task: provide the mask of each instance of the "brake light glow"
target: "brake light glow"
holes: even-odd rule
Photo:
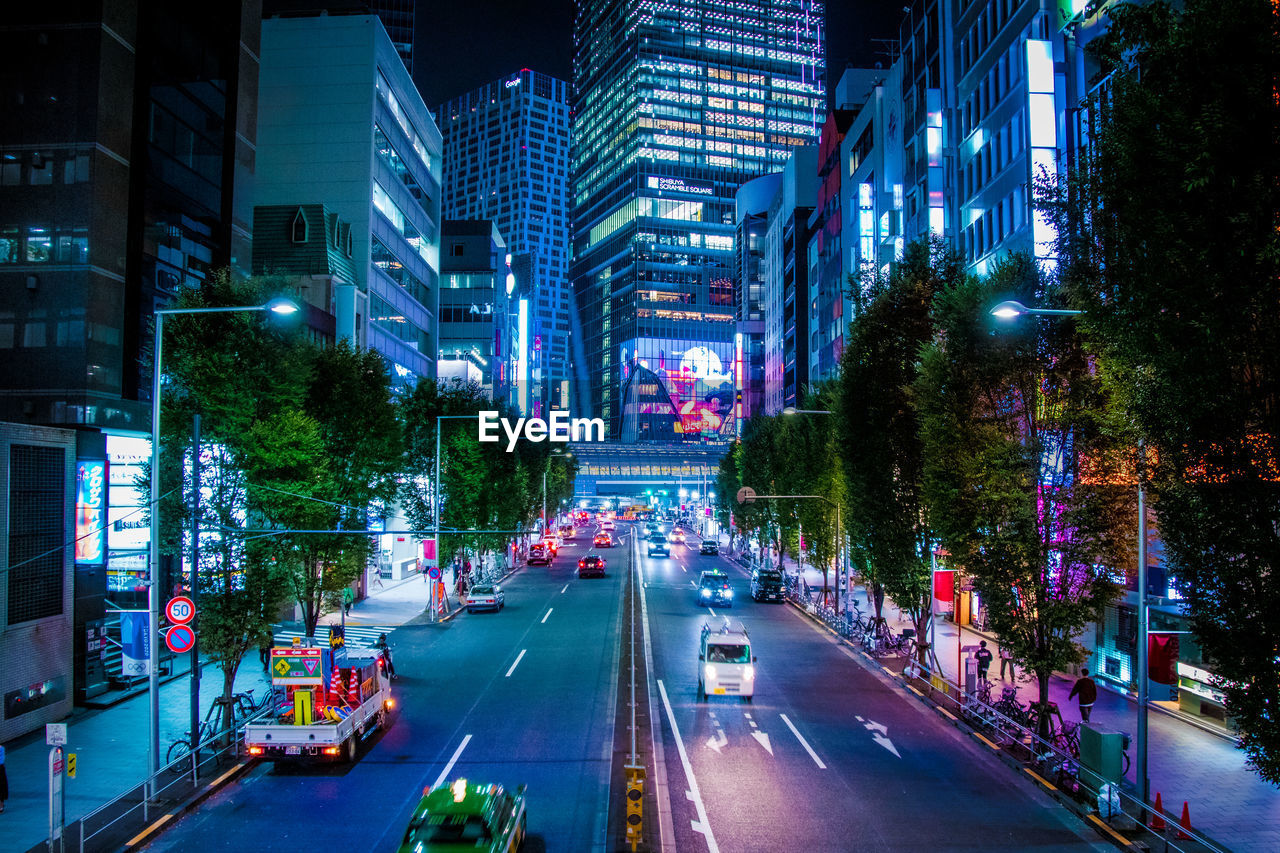
[[[259,746],[250,746],[247,752],[251,755],[259,755],[263,753],[263,748]]]
[[[395,707],[395,703],[394,699],[389,698],[384,701],[385,708],[390,709]]]
[[[335,755],[339,754],[339,747],[327,747],[322,751],[327,755]]]

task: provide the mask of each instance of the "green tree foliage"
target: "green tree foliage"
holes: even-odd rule
[[[1092,156],[1049,194],[1063,239],[1059,251],[1072,303],[1087,312],[1083,328],[1128,422],[1151,449],[1150,485],[1168,566],[1186,598],[1196,637],[1217,675],[1243,748],[1263,779],[1280,784],[1280,575],[1280,393],[1280,229],[1280,110],[1275,93],[1280,50],[1276,7],[1265,0],[1187,0],[1176,5],[1158,2],[1111,5],[1109,34],[1093,44],[1109,80],[1096,110]]]
[[[924,448],[913,385],[918,375],[920,351],[933,339],[932,306],[936,294],[959,283],[963,277],[961,262],[938,241],[911,243],[889,279],[868,281],[865,307],[851,322],[843,355],[840,421],[845,476],[848,484],[847,529],[851,538],[851,548],[871,589],[881,588],[911,616],[918,637],[926,637],[932,602],[932,551],[936,538],[923,492]],[[927,652],[923,645],[918,653],[925,664]],[[875,595],[877,617],[882,598]]]
[[[244,654],[253,649],[289,593],[277,562],[240,534],[251,508],[249,469],[262,464],[254,436],[271,429],[280,412],[295,411],[301,404],[309,373],[310,349],[286,326],[256,312],[170,316],[165,322],[163,367],[167,378],[163,398],[160,520],[162,553],[179,556],[191,543],[191,482],[183,461],[190,458],[193,414],[201,414],[202,456],[200,517],[199,624],[200,650],[223,671],[223,697],[230,700],[237,671]],[[284,283],[268,279],[237,281],[219,272],[198,291],[184,291],[175,307],[194,308],[259,305],[281,292]]]
[[[1072,322],[1025,322],[996,330],[988,309],[1003,297],[1036,304],[1045,296],[1034,263],[1022,255],[1001,263],[986,281],[969,278],[946,282],[934,301],[935,340],[922,351],[920,375],[914,386],[924,448],[923,497],[943,544],[972,579],[986,604],[989,624],[1039,682],[1040,701],[1047,701],[1050,674],[1084,658],[1076,637],[1116,593],[1105,566],[1121,566],[1126,552],[1119,521],[1133,512],[1122,510],[1127,493],[1092,473],[1112,452],[1093,414],[1105,410]]]
[[[843,507],[846,497],[844,473],[837,456],[838,431],[837,427],[838,387],[834,382],[826,382],[804,393],[800,408],[830,414],[806,414],[784,415],[786,431],[781,448],[791,473],[789,494],[807,495],[815,497],[793,502],[799,530],[803,531],[804,552],[810,563],[822,570],[824,602],[831,594],[830,571],[836,565],[840,535],[836,527],[837,507]]]

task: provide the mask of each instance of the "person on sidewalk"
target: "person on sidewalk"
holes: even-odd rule
[[[1096,701],[1097,693],[1096,683],[1089,676],[1089,670],[1086,668],[1081,670],[1081,678],[1076,681],[1068,696],[1069,700],[1079,695],[1079,709],[1083,723],[1089,721],[1092,707]]]
[[[979,649],[975,652],[974,657],[977,662],[978,677],[979,681],[984,681],[988,680],[988,672],[993,656],[989,649],[987,649],[987,642],[983,639],[979,645]]]
[[[5,751],[3,746],[0,746],[0,813],[3,813],[5,802],[9,795],[8,788],[7,775],[5,767]]]
[[[1001,663],[1000,676],[1003,681],[1005,678],[1006,666],[1009,672],[1009,680],[1016,680],[1016,672],[1013,658],[1012,651],[1008,646],[1002,645],[999,650],[999,655]]]
[[[354,601],[354,594],[351,588],[348,586],[343,589],[342,595],[344,615],[349,617]]]

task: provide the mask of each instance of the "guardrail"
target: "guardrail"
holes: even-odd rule
[[[66,826],[64,830],[64,850],[68,845],[68,838],[74,839],[80,852],[119,848],[121,836],[134,834],[149,824],[153,815],[170,810],[197,791],[201,775],[206,775],[240,754],[245,726],[260,719],[274,709],[269,701],[251,714],[235,722],[232,726],[207,738],[188,754],[161,768],[105,803]],[[101,845],[94,845],[95,839],[101,839]]]

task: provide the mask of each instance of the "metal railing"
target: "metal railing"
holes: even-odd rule
[[[64,829],[64,849],[69,846],[68,839],[75,839],[79,852],[120,848],[120,835],[142,830],[152,820],[152,816],[171,809],[196,792],[201,777],[233,761],[240,754],[245,726],[266,716],[274,710],[273,702],[265,702],[263,706],[202,741],[189,753],[134,784],[112,799],[78,818]]]

